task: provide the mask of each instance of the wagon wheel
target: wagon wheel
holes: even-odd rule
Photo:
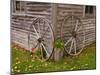
[[[64,46],[65,52],[66,52],[70,55],[74,56],[80,54],[82,52],[84,45],[85,39],[85,35],[84,28],[80,19],[81,18],[76,17],[78,16],[70,15],[72,16],[65,17],[63,23],[62,21],[61,32],[61,38],[64,42]]]
[[[36,18],[36,21],[35,19],[30,27],[30,31],[28,37],[29,48],[31,52],[35,50],[39,52],[37,53],[41,55],[37,56],[40,57],[38,58],[45,61],[48,60],[51,56],[53,51],[53,47],[54,37],[52,28],[49,22],[47,22],[49,21],[43,18]]]

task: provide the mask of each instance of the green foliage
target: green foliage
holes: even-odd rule
[[[40,49],[36,52],[36,56],[39,56],[37,57],[42,58],[41,54],[41,50]],[[46,53],[44,49],[42,49],[43,57],[45,58],[46,57]]]
[[[56,40],[54,44],[55,49],[56,48],[63,49],[64,47],[64,42],[61,40]]]
[[[12,48],[12,54],[11,52],[12,56],[12,61],[11,63],[12,73],[16,74],[14,73],[31,73],[40,72],[44,72],[59,71],[64,71],[79,70],[94,69],[96,68],[96,53],[95,44],[93,44],[87,47],[83,51],[80,55],[72,57],[73,56],[68,56],[63,59],[60,59],[62,60],[58,62],[54,62],[50,60],[45,62],[42,62],[37,59],[33,59],[28,51],[17,50],[17,49]]]

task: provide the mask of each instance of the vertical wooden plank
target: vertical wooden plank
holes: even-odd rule
[[[22,2],[20,1],[20,14],[21,12],[22,7],[21,6],[22,6]]]
[[[12,0],[11,3],[12,4],[11,7],[12,7],[11,12],[14,13],[16,12],[16,0]]]
[[[52,13],[52,19],[51,23],[52,21],[52,26],[54,33],[55,38],[56,38],[56,34],[57,22],[57,4],[53,3],[52,5],[51,3]]]
[[[93,9],[93,14],[95,18],[96,16],[96,6],[94,6]]]
[[[57,23],[57,4],[52,3],[51,6],[51,10],[52,8],[51,13],[52,13],[51,20],[52,24],[51,22],[52,26],[54,33],[54,38],[56,38],[56,29],[57,25],[56,27]],[[55,49],[53,53],[53,54],[51,58],[51,59],[55,59],[56,54],[55,53]]]
[[[11,13],[15,12],[14,11],[14,0],[11,0]]]
[[[83,17],[85,17],[85,5],[83,5]]]

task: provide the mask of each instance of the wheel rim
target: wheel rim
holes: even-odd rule
[[[62,22],[61,33],[61,38],[64,42],[64,46],[65,50],[68,54],[73,56],[76,55],[80,54],[82,51],[84,47],[85,39],[85,35],[84,28],[80,19],[80,18],[77,17],[72,15],[72,16],[65,17],[63,23]]]
[[[36,18],[36,21],[35,19],[30,27],[30,31],[28,37],[29,48],[32,53],[33,48],[35,50],[36,50],[40,51],[40,55],[39,58],[44,60],[48,60],[50,58],[53,51],[53,46],[54,38],[54,34],[51,26],[47,19],[41,18]]]

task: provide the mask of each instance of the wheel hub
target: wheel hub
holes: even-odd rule
[[[39,38],[38,41],[40,43],[44,40],[41,38]]]
[[[71,33],[74,38],[76,38],[77,34],[76,31],[72,31],[72,33]]]

